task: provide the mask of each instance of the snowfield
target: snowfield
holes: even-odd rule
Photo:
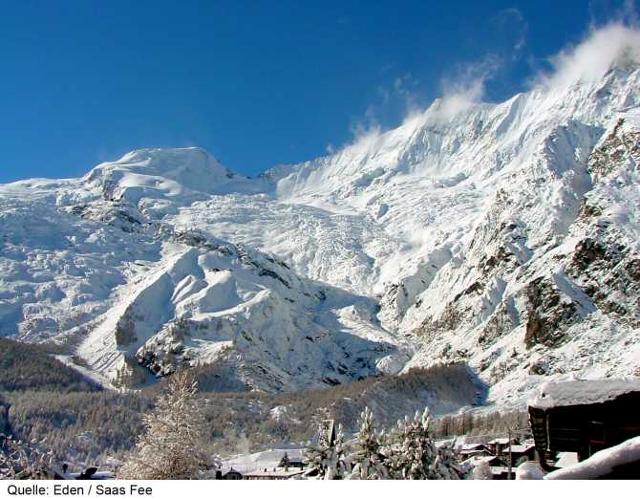
[[[614,27],[602,30],[564,56],[564,65],[529,91],[497,104],[467,102],[446,96],[390,132],[371,133],[334,154],[297,165],[276,167],[254,180],[232,173],[202,149],[144,149],[96,167],[80,179],[54,180],[34,179],[0,186],[0,333],[31,342],[56,341],[83,359],[83,367],[119,386],[141,386],[184,365],[210,365],[244,388],[279,391],[331,385],[381,373],[396,373],[416,367],[464,359],[491,388],[488,402],[520,406],[542,381],[559,378],[630,376],[640,375],[640,197],[638,163],[640,159],[640,36],[633,30]],[[620,37],[620,49],[585,72],[575,70],[581,57],[606,37]]]

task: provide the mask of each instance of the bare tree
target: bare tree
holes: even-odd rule
[[[207,471],[215,469],[217,459],[207,454],[204,443],[207,430],[204,418],[195,396],[198,390],[197,383],[189,373],[184,372],[173,375],[170,379],[166,393],[158,398],[155,408],[148,414],[144,416],[145,429],[130,457],[120,469],[118,475],[122,479],[146,479],[151,480],[174,479],[193,479],[204,478]]]

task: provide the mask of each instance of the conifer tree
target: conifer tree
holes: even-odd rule
[[[380,436],[376,433],[373,414],[367,406],[360,416],[360,428],[355,440],[355,450],[349,459],[352,469],[349,474],[349,478],[354,479],[362,479],[366,480],[375,479],[383,479],[388,478],[389,473],[384,463],[385,457],[380,451],[381,447]]]
[[[344,437],[340,424],[335,431],[332,420],[328,427],[321,423],[318,431],[316,444],[307,449],[305,454],[308,464],[307,476],[315,476],[327,480],[336,480],[344,478],[348,470],[345,453]]]
[[[398,422],[395,432],[390,439],[385,453],[387,457],[387,464],[391,477],[395,479],[458,479],[459,477],[453,466],[454,459],[450,451],[440,451],[436,446],[430,434],[430,416],[427,408],[421,415],[418,411],[413,419],[407,418]]]
[[[480,461],[473,469],[471,475],[473,480],[492,480],[493,477],[490,465],[485,461]]]
[[[458,466],[459,460],[459,456],[455,449],[455,441],[438,447],[437,448],[437,456],[433,466],[433,468],[439,478],[437,479],[454,480],[459,480],[463,474]]]

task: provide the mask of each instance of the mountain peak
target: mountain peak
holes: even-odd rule
[[[186,148],[148,148],[131,151],[115,161],[102,163],[91,170],[84,178],[86,182],[99,186],[109,198],[125,198],[134,203],[142,197],[156,197],[163,196],[174,197],[198,192],[212,194],[234,181],[248,181],[226,168],[204,149],[199,147],[190,147]]]
[[[185,148],[144,148],[130,151],[117,160],[103,163],[97,166],[89,173],[87,177],[92,177],[97,172],[108,170],[126,170],[146,175],[160,176],[174,180],[182,180],[184,185],[193,184],[193,175],[219,176],[228,178],[232,178],[235,174],[225,167],[205,149],[198,147],[187,147]]]

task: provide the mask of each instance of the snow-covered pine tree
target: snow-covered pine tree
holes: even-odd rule
[[[485,461],[480,461],[473,469],[471,473],[471,478],[474,480],[492,480],[493,477],[490,465]]]
[[[325,473],[325,480],[338,480],[343,479],[348,470],[348,466],[346,460],[346,455],[343,429],[340,423],[337,428],[335,441],[330,448],[331,451],[329,456],[327,469]]]
[[[217,465],[217,459],[206,454],[203,443],[207,430],[202,412],[195,397],[198,389],[196,380],[186,371],[174,375],[170,378],[166,393],[157,399],[155,408],[148,414],[144,416],[145,431],[141,436],[129,458],[119,471],[118,478],[123,479],[151,480],[172,479],[200,479],[206,471],[214,469]]]
[[[446,455],[438,450],[429,432],[430,422],[429,412],[427,408],[422,414],[417,413],[413,419],[407,418],[398,422],[395,432],[390,438],[385,451],[387,458],[387,465],[392,479],[448,479],[459,478],[455,469],[452,468],[451,455]]]
[[[453,442],[445,444],[437,448],[437,456],[433,466],[435,472],[442,478],[439,479],[455,480],[459,480],[463,475],[458,465],[459,461],[459,456],[455,448],[455,440]]]
[[[356,436],[354,452],[349,457],[349,461],[351,465],[351,470],[348,474],[348,478],[353,479],[373,480],[378,479],[385,479],[389,477],[388,471],[385,465],[385,457],[380,451],[381,447],[380,436],[376,433],[373,414],[367,406],[364,411],[361,413],[359,431]]]
[[[308,465],[307,476],[316,477],[327,480],[338,480],[344,478],[346,474],[349,470],[346,461],[344,442],[344,437],[341,425],[335,430],[334,421],[325,421],[319,425],[316,443],[306,450],[305,455]]]

